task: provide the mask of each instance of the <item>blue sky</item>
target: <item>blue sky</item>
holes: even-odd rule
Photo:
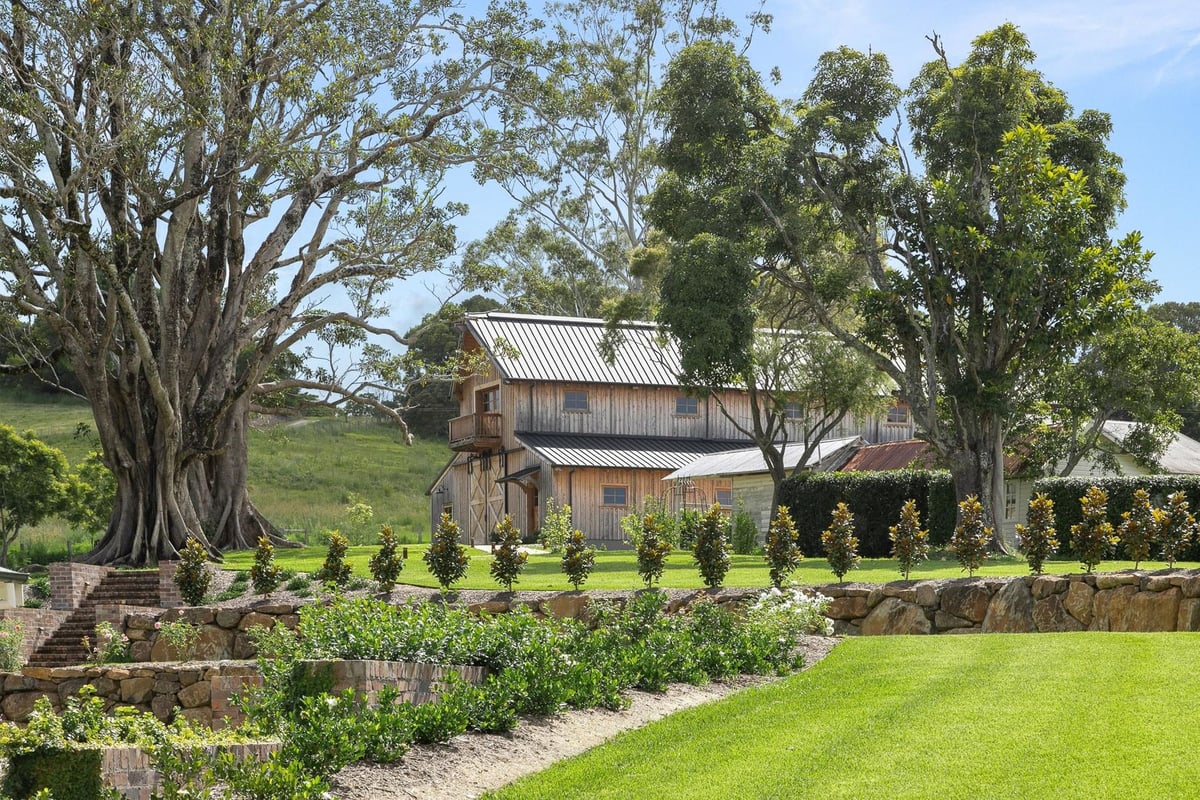
[[[1125,160],[1127,209],[1118,222],[1119,232],[1141,230],[1144,247],[1155,252],[1151,274],[1163,287],[1158,301],[1200,301],[1200,268],[1193,253],[1192,237],[1200,225],[1200,151],[1200,4],[1192,0],[1143,0],[1134,3],[1103,0],[1025,0],[1000,3],[864,0],[768,0],[766,10],[776,17],[771,34],[757,36],[749,55],[763,73],[778,66],[784,79],[774,90],[781,97],[798,97],[807,84],[819,54],[842,45],[886,53],[898,84],[905,86],[933,53],[926,37],[936,32],[944,40],[951,63],[960,63],[975,36],[1008,21],[1022,28],[1038,56],[1036,67],[1066,94],[1077,111],[1089,107],[1111,114],[1114,129],[1109,147]],[[504,216],[511,203],[501,191],[465,185],[471,207],[471,214],[460,227],[461,239],[476,237]],[[434,281],[420,277],[396,295],[392,324],[402,332],[438,304],[426,287]],[[740,18],[753,4],[728,0],[722,4],[729,15]]]

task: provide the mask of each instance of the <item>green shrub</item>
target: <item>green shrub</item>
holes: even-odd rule
[[[384,525],[380,528],[379,539],[380,551],[369,560],[369,567],[373,578],[379,585],[382,591],[390,591],[394,586],[404,566],[401,550],[398,539],[390,526]]]
[[[1072,526],[1082,520],[1080,499],[1092,484],[1105,491],[1108,500],[1106,505],[1108,520],[1116,528],[1123,523],[1123,514],[1133,509],[1133,497],[1137,489],[1145,489],[1149,494],[1151,503],[1161,506],[1166,503],[1167,496],[1175,492],[1183,492],[1192,508],[1200,507],[1200,475],[1146,475],[1082,478],[1049,478],[1035,481],[1033,491],[1047,494],[1054,502],[1056,529],[1060,532],[1070,531]],[[1179,561],[1200,561],[1200,541],[1193,540],[1191,544],[1179,554]],[[1066,541],[1063,555],[1077,558],[1078,554],[1073,551],[1073,543]]]
[[[274,548],[269,539],[265,535],[259,537],[258,544],[250,571],[251,583],[256,594],[268,594],[276,589],[281,582],[281,571],[275,562]]]
[[[1111,548],[1119,543],[1114,527],[1107,517],[1107,496],[1104,490],[1096,486],[1090,486],[1084,496],[1080,498],[1082,520],[1071,527],[1071,542],[1076,556],[1090,573],[1100,563]]]
[[[694,545],[703,514],[695,509],[685,509],[680,513],[677,527],[679,536],[678,541],[680,548],[691,551]]]
[[[297,575],[286,582],[285,589],[292,592],[301,592],[310,588],[312,581],[307,575]]]
[[[561,562],[561,568],[576,591],[585,583],[595,565],[595,549],[587,545],[585,534],[577,529],[572,532],[565,545]]]
[[[211,584],[212,577],[208,567],[208,555],[203,545],[195,537],[189,537],[180,553],[179,563],[173,579],[185,604],[191,606],[196,606],[203,602]]]
[[[910,499],[902,506],[899,524],[889,527],[889,537],[893,546],[892,555],[898,562],[899,569],[905,580],[909,579],[911,570],[917,563],[928,558],[928,531],[920,528],[920,516],[915,500]]]
[[[1162,558],[1172,568],[1194,536],[1196,528],[1196,520],[1189,510],[1189,504],[1183,492],[1175,492],[1168,496],[1167,505],[1156,514],[1157,530],[1156,538],[1161,550]]]
[[[1152,544],[1158,540],[1158,516],[1151,504],[1149,492],[1143,488],[1137,488],[1133,493],[1132,508],[1121,513],[1122,521],[1117,532],[1125,547],[1128,557],[1135,562],[1135,570],[1139,567],[1141,561],[1149,558]]]
[[[799,565],[803,557],[798,544],[798,536],[794,522],[787,507],[782,505],[777,510],[776,515],[770,524],[765,551],[765,557],[769,566],[769,576],[774,587],[779,588],[782,584]]]
[[[84,636],[81,643],[89,652],[88,663],[99,664],[126,663],[130,661],[129,652],[130,645],[128,636],[117,630],[113,624],[107,621],[101,621],[95,625],[95,644],[93,645],[90,637]]]
[[[0,672],[19,672],[24,663],[23,654],[23,626],[19,621],[12,619],[2,619],[0,623]]]
[[[191,623],[184,619],[155,622],[158,640],[165,642],[178,660],[189,660],[193,654],[200,637],[200,630],[198,626]]]
[[[960,519],[951,539],[950,546],[960,564],[971,576],[987,560],[993,535],[992,529],[984,526],[982,515],[982,504],[976,496],[971,495],[959,503]]]
[[[927,523],[930,545],[944,548],[949,542],[956,522],[957,508],[953,481],[947,472],[908,469],[876,472],[806,472],[785,481],[780,485],[779,504],[788,507],[797,526],[799,546],[804,554],[822,553],[822,532],[838,503],[845,503],[856,510],[854,517],[855,533],[860,542],[859,554],[867,558],[888,558],[891,552],[889,529],[907,499],[915,499],[920,516]]]
[[[519,549],[521,544],[521,535],[512,522],[511,516],[507,515],[496,525],[494,536],[496,543],[489,572],[497,582],[511,592],[513,584],[517,581],[527,562],[527,554]]]
[[[1020,546],[1024,553],[1032,574],[1037,575],[1042,574],[1044,561],[1058,549],[1059,543],[1054,525],[1054,503],[1046,494],[1037,494],[1029,501],[1027,517],[1028,525],[1016,524],[1016,535]]]
[[[672,548],[669,532],[669,526],[663,513],[653,511],[642,515],[640,529],[634,542],[639,574],[648,588],[653,586],[654,582],[660,579],[665,568],[666,559]]]
[[[316,578],[324,583],[339,586],[345,586],[351,579],[351,568],[345,559],[348,544],[348,540],[336,529],[329,532],[326,558],[321,568],[316,574]]]
[[[693,559],[706,586],[713,588],[721,586],[731,564],[730,555],[731,548],[728,532],[730,525],[719,505],[714,504],[702,518],[692,551]]]
[[[758,531],[752,516],[745,509],[744,504],[739,498],[738,509],[734,514],[732,520],[732,547],[734,552],[740,555],[747,555],[755,553],[758,546]]]
[[[539,532],[538,541],[542,547],[553,553],[562,551],[571,535],[572,529],[572,514],[571,507],[566,504],[559,505],[553,498],[547,498],[546,503],[546,508]]]
[[[845,574],[859,565],[861,558],[858,553],[858,540],[854,533],[854,516],[845,503],[838,503],[832,514],[831,524],[822,535],[822,545],[831,569],[841,583]]]
[[[99,800],[105,796],[101,780],[102,751],[98,746],[78,749],[50,750],[13,756],[9,761],[2,785],[5,797],[31,798],[40,791],[47,790],[53,800]]]
[[[443,513],[436,529],[432,532],[430,546],[424,553],[423,558],[431,574],[438,580],[443,592],[448,591],[454,582],[462,579],[467,573],[469,558],[466,547],[460,544],[461,532],[459,527],[447,513]]]

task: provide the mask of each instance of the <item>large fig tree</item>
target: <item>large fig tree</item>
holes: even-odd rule
[[[364,332],[380,334],[381,294],[393,281],[438,266],[456,247],[452,220],[462,207],[439,200],[446,167],[486,156],[501,139],[489,126],[511,128],[528,101],[508,99],[537,87],[527,67],[533,54],[521,5],[496,2],[481,20],[464,19],[447,0],[298,0],[29,0],[0,7],[0,301],[47,324],[89,399],[118,494],[109,530],[89,557],[93,562],[143,564],[174,556],[193,535],[211,551],[249,546],[273,530],[246,497],[248,411],[261,393],[306,387],[375,404],[369,377],[342,384],[327,370],[271,381],[271,365],[309,336],[329,342],[353,341]]]

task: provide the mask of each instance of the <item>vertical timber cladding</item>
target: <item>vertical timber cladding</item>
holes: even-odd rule
[[[504,453],[484,453],[469,458],[467,468],[470,497],[470,509],[468,521],[468,538],[470,544],[487,544],[494,529],[505,513],[506,501],[505,485],[495,481],[504,475],[503,469]]]

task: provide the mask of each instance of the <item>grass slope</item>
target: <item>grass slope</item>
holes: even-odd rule
[[[1191,797],[1200,778],[1200,760],[1195,759],[1192,724],[1200,708],[1200,634],[1067,634],[860,638],[848,640],[809,672],[665,719],[491,795],[496,800],[657,797],[683,798],[810,798],[858,800],[1032,798]]]
[[[583,588],[593,590],[642,588],[643,584],[637,573],[636,560],[632,550],[597,552],[595,570]],[[560,569],[560,556],[532,554],[515,588],[521,590],[567,590],[572,588]],[[767,567],[763,558],[756,555],[733,555],[731,569],[724,583],[731,587],[764,587],[770,585]],[[704,584],[689,554],[676,550],[668,559],[660,587],[702,589]],[[311,574],[322,566],[326,551],[322,545],[303,548],[276,550],[276,563],[282,568]],[[869,559],[862,562],[862,568],[847,575],[847,579],[859,582],[880,583],[900,580],[897,561],[889,559]],[[494,589],[499,587],[489,573],[490,554],[472,549],[468,575],[455,588]],[[409,558],[398,582],[418,586],[436,587],[437,583],[420,558],[428,545],[410,545]],[[818,585],[837,582],[824,559],[811,558],[804,561],[791,578],[802,585]],[[912,580],[965,577],[966,573],[953,561],[927,561],[912,573]],[[1022,575],[1029,573],[1024,560],[1006,558],[986,564],[976,575],[995,576]],[[369,577],[368,561],[379,549],[374,544],[348,548],[347,559],[356,575]],[[226,554],[223,567],[230,570],[247,570],[253,562],[253,551]],[[1048,562],[1046,573],[1065,574],[1082,571],[1077,562]],[[1132,562],[1104,562],[1100,567],[1106,571],[1132,568]],[[1164,564],[1143,562],[1142,567],[1150,570],[1160,568]],[[1178,564],[1181,568],[1196,565]]]

